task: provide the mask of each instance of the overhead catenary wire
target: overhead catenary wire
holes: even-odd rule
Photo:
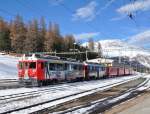
[[[11,20],[12,17],[15,17],[17,15],[15,14],[10,12],[1,8],[0,7],[0,12],[4,14],[5,14],[11,18],[6,17],[5,18],[5,19],[10,20]],[[1,15],[0,18],[4,19],[3,18]]]
[[[0,12],[1,12],[10,16],[16,16],[16,15],[5,10],[1,8],[0,7]]]
[[[36,10],[38,9],[35,9],[28,4],[26,4],[21,0],[16,0],[18,4],[19,4],[26,9],[31,12],[35,14],[36,12],[36,15],[39,15],[39,11]]]

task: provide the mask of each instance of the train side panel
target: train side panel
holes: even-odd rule
[[[107,77],[114,77],[118,75],[118,68],[116,67],[107,67],[106,72]]]
[[[118,76],[122,76],[126,74],[125,73],[124,68],[118,68]]]

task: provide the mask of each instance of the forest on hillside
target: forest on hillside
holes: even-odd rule
[[[79,43],[73,44],[76,42],[74,37],[70,34],[63,36],[60,34],[60,30],[58,24],[52,23],[50,21],[48,26],[47,26],[43,17],[42,16],[40,20],[34,19],[32,20],[27,23],[24,22],[21,16],[17,15],[14,19],[9,22],[5,20],[2,18],[0,18],[0,51],[9,52],[20,53],[39,52],[50,52],[54,51],[59,52],[67,52],[74,48],[74,47],[80,51],[85,51],[85,48],[79,45]]]

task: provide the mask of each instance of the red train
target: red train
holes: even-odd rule
[[[109,77],[123,76],[134,74],[136,73],[130,68],[114,67],[107,67],[106,70],[106,76]]]
[[[40,86],[58,82],[63,81],[76,81],[87,80],[104,78],[111,77],[121,76],[133,74],[133,72],[132,70],[127,68],[111,67],[104,67],[103,65],[90,63],[83,63],[79,62],[69,59],[61,59],[60,57],[41,55],[37,54],[33,54],[31,55],[25,55],[19,60],[18,67],[18,75],[20,83],[22,84],[34,86]]]

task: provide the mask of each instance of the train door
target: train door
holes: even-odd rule
[[[44,63],[45,74],[45,78],[46,80],[50,80],[51,78],[51,70],[54,70],[55,69],[54,64],[47,62]]]
[[[95,68],[97,72],[97,79],[100,78],[101,70],[102,70],[101,67],[95,66]]]
[[[24,62],[24,79],[29,79],[30,75],[29,64],[28,62]]]
[[[70,65],[67,63],[65,63],[64,66],[65,80],[69,80],[67,79],[69,75]]]
[[[88,65],[84,65],[84,74],[85,80],[88,80],[89,78],[89,70],[88,72],[89,68],[88,70]]]
[[[44,74],[45,74],[44,62],[40,61],[42,62],[37,62],[37,78],[40,80],[45,80]]]

